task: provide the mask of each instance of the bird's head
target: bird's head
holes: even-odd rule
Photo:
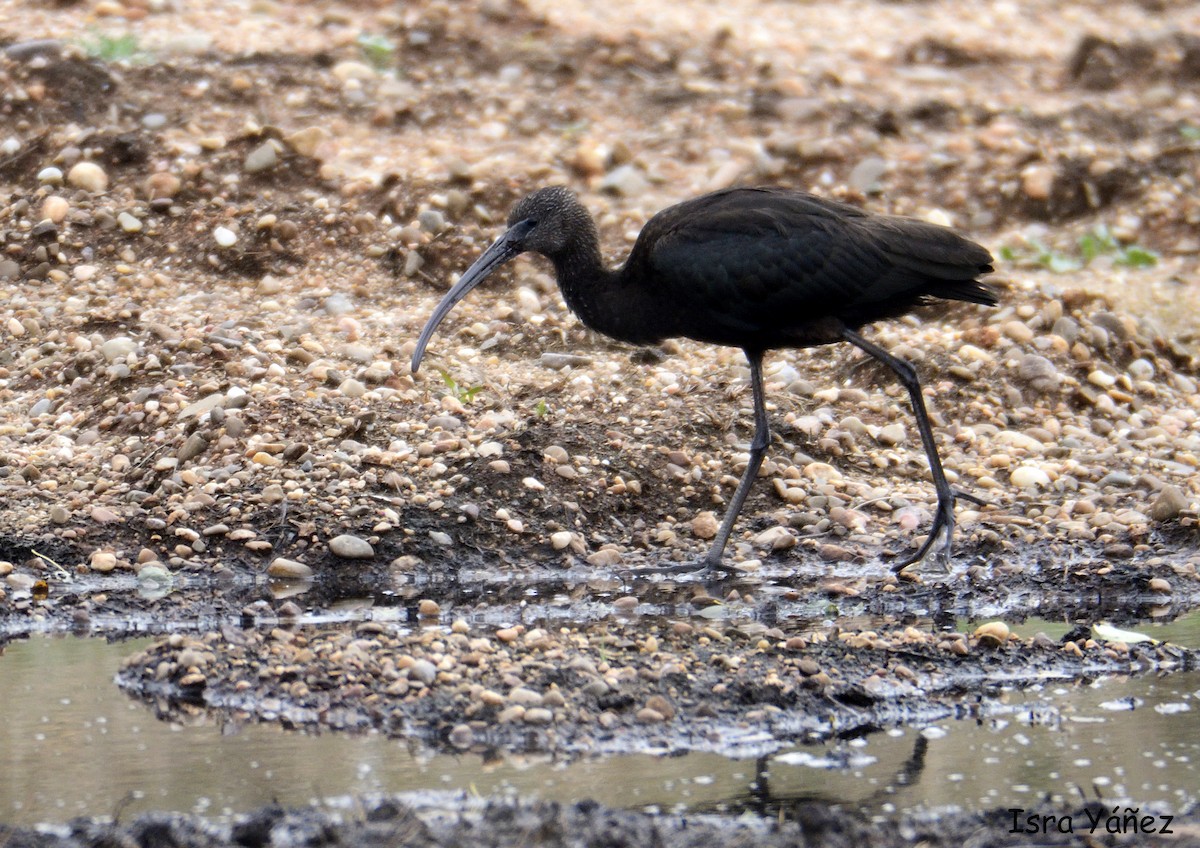
[[[440,323],[456,304],[495,270],[521,253],[529,251],[539,253],[553,259],[568,249],[572,221],[581,216],[590,224],[590,217],[575,195],[565,187],[554,186],[541,189],[525,197],[514,206],[508,218],[507,229],[471,266],[443,297],[420,333],[412,358],[411,371],[417,373],[427,345]]]

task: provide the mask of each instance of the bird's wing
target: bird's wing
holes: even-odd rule
[[[990,269],[988,252],[946,228],[913,220],[869,215],[854,207],[800,193],[739,190],[701,204],[693,201],[665,211],[663,221],[651,220],[646,245],[638,244],[631,259],[646,265],[646,274],[672,308],[696,315],[693,321],[718,326],[725,335],[780,331],[824,318],[838,318],[853,326],[903,311],[925,295],[992,303],[991,294],[973,280]],[[681,326],[681,334],[702,337],[687,326]]]

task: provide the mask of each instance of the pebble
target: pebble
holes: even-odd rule
[[[1022,465],[1012,471],[1010,478],[1013,485],[1022,488],[1046,488],[1051,485],[1051,477],[1043,470],[1034,466]]]
[[[543,352],[539,358],[539,362],[545,367],[556,370],[568,367],[584,367],[592,364],[594,358],[582,355],[547,352]]]
[[[66,217],[70,209],[70,205],[66,199],[56,195],[50,195],[43,202],[41,211],[44,218],[49,220],[57,224],[61,224]]]
[[[1151,579],[1148,585],[1151,592],[1159,594],[1172,594],[1172,589],[1171,584],[1165,579],[1156,577]]]
[[[415,679],[420,681],[428,686],[436,681],[438,671],[436,666],[428,660],[424,659],[418,659],[408,668],[408,675],[410,679]]]
[[[632,164],[624,164],[614,169],[604,176],[599,185],[599,189],[628,197],[636,197],[644,194],[649,186],[648,180],[640,168]]]
[[[719,528],[719,523],[715,514],[713,511],[704,511],[699,514],[692,520],[691,525],[692,533],[698,538],[707,540],[715,537]]]
[[[116,523],[122,521],[122,517],[109,508],[101,506],[95,506],[90,512],[90,516],[93,521],[99,524],[107,524]]]
[[[754,542],[756,546],[774,551],[790,549],[797,544],[797,539],[785,526],[775,526],[755,535]]]
[[[350,534],[343,534],[335,537],[329,541],[329,548],[331,552],[340,557],[350,559],[364,559],[373,557],[375,552],[372,546],[365,540]]]
[[[186,462],[200,455],[208,448],[209,441],[202,433],[196,432],[191,434],[177,452],[177,457],[180,462]]]
[[[75,164],[68,172],[66,178],[69,185],[85,190],[93,194],[103,193],[107,190],[109,182],[108,175],[100,165],[90,161],[82,161]]]
[[[137,217],[126,211],[122,211],[117,218],[117,223],[125,233],[133,233],[140,232],[143,228],[143,224]]]
[[[452,746],[461,750],[469,748],[474,744],[474,732],[470,726],[465,724],[457,724],[451,730],[448,736],[448,740]]]
[[[1018,363],[1017,372],[1018,379],[1028,384],[1037,391],[1044,393],[1052,391],[1057,388],[1061,379],[1057,367],[1048,358],[1035,354],[1025,354]]]
[[[1010,635],[1010,628],[1004,622],[988,622],[978,627],[972,635],[977,639],[982,646],[994,648],[1003,645]]]
[[[281,579],[300,580],[309,580],[313,578],[314,573],[311,567],[301,562],[283,557],[277,557],[269,565],[266,572],[269,576]]]
[[[46,184],[60,185],[63,181],[64,176],[62,170],[53,166],[49,166],[39,171],[36,178],[40,182]]]
[[[95,551],[91,556],[89,562],[90,569],[95,572],[102,573],[107,573],[113,571],[117,564],[117,558],[114,553],[106,551]]]
[[[1176,519],[1185,510],[1189,507],[1189,499],[1179,487],[1174,485],[1166,485],[1159,493],[1147,511],[1149,518],[1157,522],[1163,522]]]
[[[1024,194],[1031,200],[1042,201],[1049,199],[1054,182],[1055,176],[1054,169],[1049,165],[1042,163],[1037,163],[1026,166],[1021,173],[1021,183]]]
[[[892,446],[902,444],[906,438],[906,430],[904,425],[900,423],[892,423],[881,428],[876,438],[881,445]]]
[[[550,535],[551,546],[556,550],[562,550],[568,547],[574,539],[574,534],[569,531],[558,531]]]
[[[157,172],[148,176],[141,187],[148,200],[167,199],[175,197],[181,189],[182,184],[180,179],[173,174],[166,172]]]
[[[311,158],[315,155],[320,145],[331,137],[329,131],[319,125],[299,130],[285,137],[285,142],[297,153],[302,156]]]
[[[888,164],[883,158],[876,156],[867,156],[857,163],[852,169],[847,179],[849,186],[864,194],[878,194],[882,189],[881,179],[888,170]]]
[[[439,616],[441,612],[440,606],[437,602],[430,599],[422,599],[418,605],[418,615],[425,618],[435,618]]]
[[[350,60],[345,60],[335,64],[331,70],[332,74],[340,81],[344,83],[353,80],[370,80],[377,76],[376,71],[370,66],[364,63]]]
[[[247,173],[258,173],[274,168],[278,161],[278,155],[275,145],[271,140],[267,140],[248,153],[243,162],[243,170]]]
[[[546,725],[552,723],[554,719],[553,712],[549,709],[542,707],[537,707],[525,710],[522,716],[524,723],[532,725]]]
[[[238,240],[237,234],[232,230],[223,226],[217,226],[213,231],[213,237],[218,246],[224,248],[229,248],[236,244]]]
[[[349,398],[362,398],[367,392],[367,387],[360,381],[353,378],[347,378],[340,383],[338,389],[339,392]]]

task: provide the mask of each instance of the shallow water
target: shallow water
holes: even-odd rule
[[[202,714],[191,727],[157,719],[152,706],[127,698],[112,682],[121,658],[139,649],[145,640],[108,643],[99,639],[38,637],[8,645],[0,654],[0,690],[6,718],[0,725],[0,821],[22,824],[158,809],[190,811],[220,818],[277,800],[288,805],[375,791],[460,790],[478,794],[516,793],[566,801],[589,797],[613,806],[667,809],[772,811],[796,800],[817,798],[872,809],[1027,807],[1046,795],[1075,799],[1080,795],[1165,802],[1173,807],[1200,800],[1200,674],[1103,679],[1077,685],[1054,683],[988,701],[981,720],[943,721],[931,727],[898,729],[855,740],[786,749],[759,760],[733,760],[710,754],[621,756],[562,764],[543,757],[483,761],[479,755],[416,755],[405,743],[376,735],[306,734],[264,725],[224,723]],[[1200,644],[1200,615],[1165,626],[1139,629],[1187,645]],[[1047,631],[1051,622],[1024,625]]]

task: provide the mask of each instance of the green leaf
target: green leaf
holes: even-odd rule
[[[1151,250],[1136,246],[1131,246],[1122,250],[1115,262],[1119,265],[1134,268],[1146,268],[1153,267],[1158,263],[1159,255]]]

